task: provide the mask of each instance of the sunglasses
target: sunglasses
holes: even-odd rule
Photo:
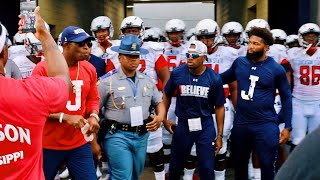
[[[191,53],[186,53],[186,57],[189,58],[190,58],[190,57],[194,59],[199,58],[201,54]]]
[[[72,42],[78,45],[80,47],[86,46],[84,45],[86,44],[90,49],[92,46],[92,42],[90,41],[84,41],[80,42]]]

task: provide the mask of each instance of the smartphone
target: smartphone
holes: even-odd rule
[[[20,13],[22,25],[23,30],[22,31],[23,33],[34,32],[36,31],[35,26],[35,20],[34,9],[36,8],[37,4],[37,0],[20,0]]]

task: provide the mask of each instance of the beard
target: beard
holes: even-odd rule
[[[255,53],[249,53],[248,50],[246,56],[249,60],[253,60],[254,61],[260,58],[264,55],[264,51],[262,49],[261,51],[253,52]]]

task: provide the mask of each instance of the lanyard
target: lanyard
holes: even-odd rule
[[[131,80],[128,78],[127,77],[127,81],[128,81],[133,93],[134,97],[135,100],[136,98],[137,91],[139,80],[138,80],[136,84]]]

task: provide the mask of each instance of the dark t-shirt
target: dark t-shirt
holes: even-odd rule
[[[237,114],[234,121],[234,125],[255,124],[253,125],[269,122],[275,122],[278,120],[278,116],[274,108],[274,102],[277,88],[279,90],[282,106],[281,112],[283,115],[282,117],[286,123],[286,127],[291,127],[292,109],[292,104],[291,93],[285,70],[273,58],[269,57],[264,61],[256,63],[254,63],[245,57],[238,57],[233,63],[230,69],[221,74],[222,79],[224,84],[226,84],[237,80],[238,96],[236,110]]]
[[[224,92],[223,88],[222,81],[219,75],[215,73],[211,68],[206,68],[205,72],[201,75],[194,75],[190,73],[187,65],[183,65],[174,69],[165,87],[165,92],[168,96],[172,97],[177,90],[177,100],[175,113],[179,119],[187,119],[201,117],[211,117],[214,112],[214,107],[216,106],[223,105],[225,102]]]

